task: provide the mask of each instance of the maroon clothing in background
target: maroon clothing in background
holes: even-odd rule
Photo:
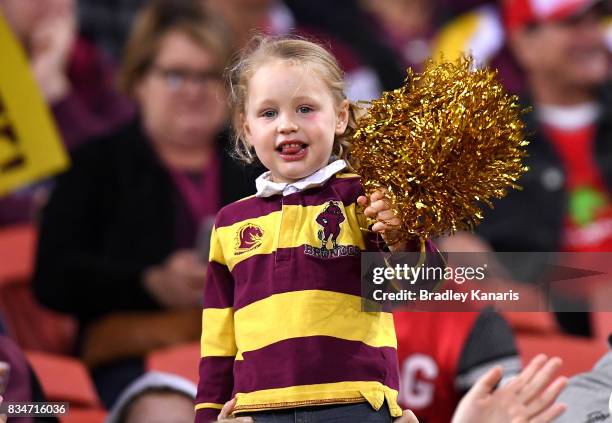
[[[175,245],[178,249],[195,247],[197,243],[197,237],[200,232],[200,226],[204,219],[210,216],[215,216],[221,206],[220,179],[220,168],[221,156],[216,150],[200,174],[191,174],[168,168],[167,169],[171,176],[176,189],[177,204]]]
[[[2,394],[4,402],[33,402],[31,386],[30,371],[24,355],[17,345],[8,337],[0,335],[0,361],[8,363],[10,367],[8,379],[8,383],[5,390]],[[34,421],[31,417],[25,417],[21,418],[11,417],[10,421],[25,423],[30,423]]]
[[[70,150],[90,139],[110,132],[129,122],[134,115],[135,108],[132,102],[117,92],[115,78],[115,68],[105,56],[85,39],[80,38],[75,41],[68,66],[68,75],[71,86],[71,90],[65,98],[50,106],[56,124],[66,148]],[[39,206],[34,200],[35,187],[29,186],[11,195],[0,198],[0,226],[10,224],[34,221]],[[39,194],[47,190],[46,183],[38,185]]]
[[[107,133],[128,122],[134,115],[135,108],[132,102],[125,97],[118,93],[115,75],[115,67],[95,46],[84,39],[78,38],[73,48],[68,69],[68,76],[71,86],[71,91],[66,97],[51,106],[53,114],[67,148],[71,149],[87,140]]]

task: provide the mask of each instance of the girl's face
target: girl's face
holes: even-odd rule
[[[248,93],[245,105],[244,133],[249,144],[253,146],[258,158],[271,172],[272,180],[276,182],[294,182],[307,176],[327,165],[331,155],[335,136],[343,134],[348,124],[348,100],[338,104],[316,67],[309,67],[280,60],[275,60],[266,63],[255,72],[248,82]]]

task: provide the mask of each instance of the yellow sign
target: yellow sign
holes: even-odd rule
[[[47,106],[33,78],[24,52],[11,32],[11,31],[0,12],[0,165],[0,196],[49,176],[66,168],[68,164],[68,158]]]

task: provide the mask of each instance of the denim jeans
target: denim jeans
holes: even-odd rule
[[[393,421],[386,403],[377,411],[367,402],[360,403],[300,408],[267,412],[259,412],[244,414],[253,418],[256,423],[390,423]]]

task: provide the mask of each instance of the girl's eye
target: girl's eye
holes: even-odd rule
[[[272,118],[276,116],[276,111],[274,110],[265,110],[261,115],[266,118]]]
[[[301,113],[308,113],[312,111],[313,109],[311,107],[307,106],[301,106],[298,108],[298,112]]]

